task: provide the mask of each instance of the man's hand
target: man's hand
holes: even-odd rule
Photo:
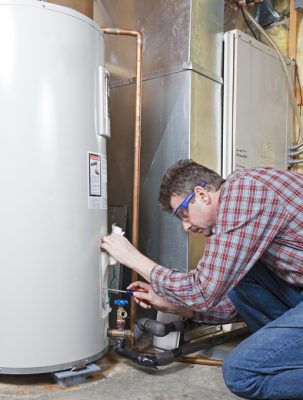
[[[112,256],[119,262],[126,266],[130,267],[133,261],[138,255],[139,251],[123,236],[114,233],[104,237],[101,244],[101,248],[106,251]]]
[[[114,257],[117,261],[133,270],[137,272],[142,276],[148,281],[150,281],[150,274],[156,263],[146,257],[142,254],[124,237],[120,235],[114,233],[104,237],[100,246],[100,247]]]
[[[183,306],[178,305],[167,300],[160,296],[155,293],[150,285],[141,281],[137,281],[129,285],[127,289],[134,291],[133,297],[135,302],[143,308],[146,309],[151,309],[152,307],[159,311],[167,313],[171,313],[183,316],[187,318],[193,318],[193,311]]]

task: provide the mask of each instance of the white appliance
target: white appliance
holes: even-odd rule
[[[285,73],[276,53],[273,49],[256,40],[250,36],[238,30],[233,30],[224,34],[224,94],[223,117],[223,144],[222,161],[223,177],[228,176],[233,170],[261,166],[270,166],[284,169],[288,168],[288,148],[292,142],[292,131],[293,127],[291,103],[290,103]],[[288,68],[288,72],[292,77],[294,73],[294,63],[285,57]]]
[[[102,32],[92,20],[71,9],[36,0],[0,0],[0,184],[1,189],[0,204],[1,221],[0,228],[0,373],[21,374],[55,371],[89,363],[105,353],[108,346],[107,332],[109,307],[102,289],[107,283],[106,276],[107,258],[100,255],[99,240],[107,231],[106,120],[104,113],[105,103],[104,41]]]

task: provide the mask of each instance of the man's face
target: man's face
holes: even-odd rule
[[[191,232],[201,234],[207,237],[212,236],[212,230],[216,222],[216,210],[217,204],[211,193],[199,187],[195,187],[195,194],[193,197],[193,202],[189,202],[187,210],[183,209],[179,215],[179,217],[182,221],[183,227],[186,232]],[[176,210],[181,203],[185,197],[180,195],[174,194],[171,198],[170,204],[173,210]]]

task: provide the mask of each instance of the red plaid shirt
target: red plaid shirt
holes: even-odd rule
[[[216,224],[213,230],[213,235],[208,239],[203,256],[199,262],[196,269],[187,273],[182,273],[176,270],[170,270],[158,265],[151,271],[151,281],[154,291],[173,302],[185,305],[195,311],[195,317],[205,322],[231,322],[237,314],[227,294],[245,275],[259,259],[283,279],[292,284],[303,287],[303,175],[292,172],[270,168],[255,168],[247,170],[237,171],[229,176],[221,188]]]

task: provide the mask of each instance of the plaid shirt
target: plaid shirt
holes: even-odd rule
[[[208,239],[203,256],[200,260],[196,269],[187,273],[183,273],[157,265],[151,272],[151,281],[154,291],[173,302],[185,305],[195,311],[195,317],[207,323],[232,321],[237,314],[227,294],[245,275],[259,259],[284,280],[292,284],[303,287],[303,176],[297,173],[271,168],[254,168],[234,172],[229,176],[221,188],[218,206],[216,225],[213,230],[213,235]]]

